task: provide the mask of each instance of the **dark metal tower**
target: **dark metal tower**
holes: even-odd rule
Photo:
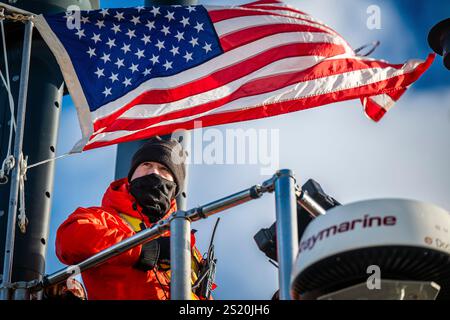
[[[54,157],[56,153],[56,146],[62,97],[64,93],[63,79],[56,61],[45,43],[35,29],[32,42],[28,94],[23,145],[23,154],[28,157],[28,163],[33,164]],[[29,170],[25,184],[25,193],[26,213],[29,221],[25,235],[18,230],[15,234],[15,248],[13,257],[12,282],[40,279],[44,274],[52,195],[53,188],[54,162],[50,162]],[[22,43],[24,28],[22,23],[14,22],[5,23],[6,31],[8,63],[12,95],[16,106],[17,102],[21,67]],[[70,5],[77,5],[81,10],[98,8],[98,0],[42,0],[38,1],[10,0],[1,2],[35,13],[53,13],[65,11]],[[5,158],[8,148],[10,112],[7,92],[2,84],[0,91],[0,156],[1,162]],[[10,183],[0,185],[0,266],[3,266],[4,252],[10,190]],[[5,67],[2,54],[0,66],[4,73]]]

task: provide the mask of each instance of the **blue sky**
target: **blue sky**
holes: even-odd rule
[[[450,95],[450,73],[444,69],[439,56],[430,69],[405,95],[380,123],[376,124],[364,117],[359,101],[350,101],[276,117],[241,123],[219,126],[220,130],[241,128],[278,129],[280,136],[280,167],[294,170],[300,185],[309,178],[319,181],[327,192],[344,204],[366,199],[383,198],[407,198],[433,203],[450,210]],[[354,48],[379,39],[382,44],[373,56],[397,63],[412,58],[425,58],[430,51],[426,40],[429,28],[450,14],[450,1],[365,0],[295,0],[288,3],[324,21],[344,36]],[[216,238],[216,254],[218,258],[216,299],[270,299],[277,286],[277,271],[258,250],[252,237],[260,228],[269,226],[275,219],[273,195],[265,195],[263,198],[220,214],[221,219]],[[49,242],[47,272],[53,272],[63,267],[54,254],[55,231],[65,218],[79,206],[99,205],[104,192],[114,177],[116,146],[90,151],[57,161]],[[188,207],[206,203],[261,182],[269,177],[261,175],[259,165],[191,165],[189,170]],[[70,98],[65,96],[63,103],[57,149],[58,154],[67,153],[81,136],[74,107]],[[215,218],[195,223],[200,249],[205,251]],[[382,27],[379,31],[366,28],[367,9],[372,4],[381,8]],[[102,6],[111,7],[141,5],[143,1],[110,1],[101,1]],[[199,1],[200,4],[239,4],[245,1]]]

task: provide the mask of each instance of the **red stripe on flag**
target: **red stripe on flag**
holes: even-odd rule
[[[213,23],[217,23],[221,21],[240,17],[247,16],[251,16],[268,15],[268,13],[264,11],[262,11],[247,9],[233,8],[235,9],[225,9],[209,11],[208,13],[209,13],[210,18]]]
[[[387,111],[372,100],[368,98],[364,98],[362,99],[361,99],[363,104],[365,108],[365,112],[370,118],[376,122],[380,121],[382,117],[386,114]]]
[[[257,10],[257,8],[253,8],[249,9],[245,8],[234,8],[232,9],[227,9],[213,10],[208,12],[212,22],[217,23],[222,21],[236,18],[256,16],[266,16],[283,17],[318,24],[312,20],[301,18],[291,16],[279,13],[272,12],[268,12],[264,10]]]
[[[157,135],[169,134],[178,129],[190,129],[194,128],[194,121],[202,121],[202,127],[218,125],[245,121],[274,116],[291,112],[309,109],[339,101],[351,100],[363,96],[369,96],[375,93],[380,94],[389,92],[394,84],[398,83],[399,77],[395,77],[391,79],[372,84],[331,93],[290,101],[285,101],[248,109],[203,116],[196,119],[180,123],[164,125],[159,127],[155,127],[139,131],[133,134],[110,141],[101,141],[86,145],[83,151],[113,144],[142,139]],[[425,63],[412,72],[402,76],[404,82],[409,84],[415,81],[425,71],[429,64]],[[378,90],[380,87],[386,89]]]
[[[303,15],[308,15],[308,16],[310,15],[306,13],[297,9],[291,8],[293,7],[278,6],[277,7],[275,3],[275,6],[254,5],[244,5],[240,6],[246,8],[249,7],[250,7],[261,10],[272,11],[276,10],[283,11],[288,11]],[[282,4],[284,3],[280,3],[278,4]]]
[[[310,21],[313,23],[319,24],[330,32],[341,38],[346,42],[346,41],[339,33],[332,29],[322,22],[315,19],[308,14],[291,7],[277,6],[258,6],[257,9],[261,10],[265,10],[272,13],[275,10],[288,11],[299,14],[304,15],[311,17],[311,20],[307,20],[305,21]],[[348,44],[347,44],[350,48],[352,47]]]
[[[387,113],[387,110],[382,106],[381,106],[371,99],[371,97],[366,97],[368,98],[361,98],[361,101],[365,109],[365,113],[373,120],[376,122],[380,121],[383,116]],[[392,100],[397,101],[398,101],[403,94],[407,91],[407,88],[402,88],[404,89],[395,90],[391,92],[386,93]]]
[[[388,95],[393,99],[391,100],[398,101],[403,94],[407,91],[407,88],[403,88],[405,89],[396,90],[392,92],[389,92]]]
[[[273,91],[286,87],[293,84],[353,71],[366,69],[375,67],[359,61],[355,64],[350,63],[356,61],[349,59],[342,59],[333,61],[326,61],[318,65],[300,72],[273,76],[255,80],[247,83],[238,90],[227,96],[195,107],[165,114],[161,116],[145,119],[118,119],[109,127],[101,132],[112,132],[118,130],[140,130],[157,123],[202,113],[218,108],[223,105],[238,99]],[[351,89],[357,93],[348,99],[357,98],[362,95],[367,96],[391,91],[390,87],[396,85],[398,89],[401,83],[405,87],[411,83],[406,80],[412,77],[416,76],[416,80],[426,69],[421,68],[420,66],[412,72],[405,75],[394,77],[388,80],[365,86],[365,88],[369,88],[373,91],[362,93],[359,87]],[[341,92],[347,92],[343,90],[333,93],[323,93],[317,96],[328,95],[335,97]],[[376,60],[371,63],[376,64]]]
[[[160,90],[151,90],[144,93],[117,111],[108,116],[94,122],[94,131],[107,126],[125,112],[134,106],[140,104],[160,104],[175,101],[213,89],[234,81],[255,71],[273,62],[292,57],[313,55],[318,52],[326,57],[330,57],[344,53],[344,49],[341,46],[333,44],[325,44],[295,43],[271,49],[251,58],[222,70],[218,70],[207,76],[175,88]],[[320,51],[316,50],[320,47]]]
[[[226,97],[212,101],[202,105],[169,113],[159,116],[143,120],[137,119],[112,119],[116,121],[112,126],[107,128],[106,131],[111,131],[125,129],[131,129],[128,124],[137,125],[141,128],[160,122],[192,115],[208,111],[219,107],[224,104],[240,98],[272,91],[280,89],[289,85],[305,81],[318,79],[347,72],[379,67],[377,60],[369,63],[351,59],[340,59],[338,60],[325,61],[311,68],[299,72],[279,75],[251,81],[240,87],[238,92],[234,92],[230,95]],[[127,106],[129,110],[137,104],[145,104],[150,103],[143,95],[143,101]],[[146,94],[150,99],[159,95],[154,93],[152,96]],[[197,86],[207,85],[206,82],[203,84],[198,84]],[[393,66],[399,68],[403,65],[395,66]],[[139,127],[133,127],[134,130]]]
[[[316,32],[325,33],[322,29],[315,27],[305,25],[291,24],[273,24],[275,25],[270,25],[251,27],[243,30],[237,31],[231,34],[220,37],[220,42],[223,49],[226,52],[236,48],[268,36],[282,33],[295,32]],[[312,43],[318,47],[315,52],[320,52],[320,44]]]
[[[246,5],[240,5],[243,6],[247,6],[263,4],[280,4],[284,3],[282,1],[274,0],[261,0],[257,1],[245,4]]]
[[[260,10],[244,9],[234,8],[236,9],[225,9],[209,11],[209,15],[213,23],[216,23],[234,18],[244,17],[251,16],[269,16],[267,15],[274,16],[283,17],[293,19],[310,23],[319,24],[325,29],[326,29],[332,33],[336,33],[333,30],[317,22],[312,19],[308,19],[296,17],[288,15],[277,13],[268,12],[264,10]]]

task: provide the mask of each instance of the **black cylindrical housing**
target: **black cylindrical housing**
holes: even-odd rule
[[[450,27],[449,29],[443,37],[442,43],[443,41],[443,50],[444,64],[450,71]]]
[[[444,60],[444,64],[446,68],[450,70],[450,18],[440,22],[432,28],[429,34],[428,39],[429,44],[432,49],[438,54],[443,56]]]

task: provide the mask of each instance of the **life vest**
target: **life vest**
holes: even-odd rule
[[[201,254],[198,249],[194,246],[192,246],[191,251],[191,285],[194,285],[197,280],[198,279],[203,258]],[[142,231],[142,226],[143,222],[141,219],[134,217],[121,213],[119,213],[120,217],[129,225],[131,229],[135,231],[136,233]],[[166,279],[167,283],[170,283],[171,273],[170,266],[165,264],[159,263],[158,266],[159,271],[162,271]],[[199,300],[199,297],[193,293],[191,299],[195,300]]]

